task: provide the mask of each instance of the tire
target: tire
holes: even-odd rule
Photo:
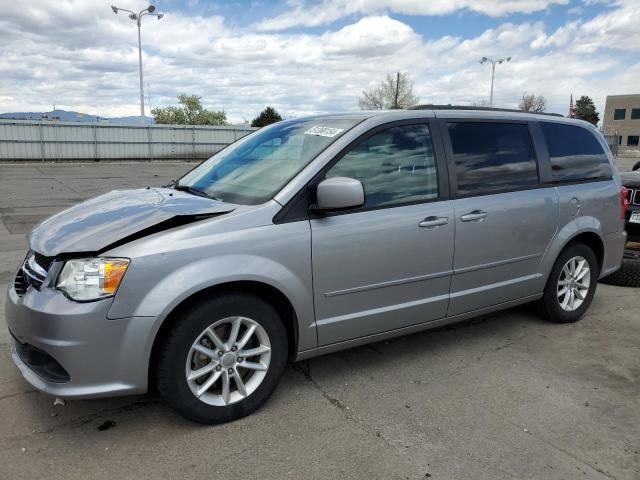
[[[640,287],[640,254],[636,253],[627,255],[622,260],[621,266],[619,270],[601,280],[602,283],[618,286],[629,287]]]
[[[559,323],[571,323],[580,320],[591,304],[596,289],[599,272],[599,264],[593,251],[583,243],[574,243],[567,246],[558,257],[551,271],[545,287],[543,297],[539,302],[541,312],[545,318],[552,322]],[[563,270],[570,260],[579,258],[585,260],[588,267],[588,274],[589,280],[587,289],[581,288],[586,284],[584,278],[578,282],[568,283],[567,288],[575,285],[578,292],[574,296],[576,308],[568,311],[562,305],[569,294],[559,297],[559,293],[564,286],[559,285],[559,281],[568,278]],[[584,299],[579,299],[578,293],[582,295]]]
[[[156,382],[158,390],[166,402],[176,411],[185,417],[196,422],[210,425],[232,421],[250,414],[260,407],[274,391],[285,369],[288,356],[287,334],[281,318],[271,305],[257,297],[244,294],[230,294],[204,300],[184,310],[171,328],[162,338],[157,357]],[[254,332],[245,346],[241,346],[245,336],[252,327]],[[237,323],[237,327],[235,341],[232,336]],[[246,359],[241,356],[244,351],[247,355]]]
[[[635,171],[640,170],[640,161],[636,163],[635,163],[632,168],[632,171]]]

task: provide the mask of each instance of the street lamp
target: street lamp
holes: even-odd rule
[[[140,100],[141,122],[144,123],[145,112],[144,111],[143,75],[141,45],[141,21],[143,16],[148,15],[155,16],[158,20],[162,19],[164,15],[161,13],[154,13],[157,7],[151,5],[137,13],[130,10],[111,5],[111,8],[116,15],[121,11],[129,13],[128,18],[137,22],[138,34],[139,56],[139,70],[140,92]]]
[[[493,98],[494,82],[495,70],[496,64],[500,64],[505,63],[510,61],[512,57],[508,56],[510,57],[502,58],[496,60],[486,57],[482,57],[479,64],[483,64],[489,61],[492,65],[491,89],[490,92],[490,106],[493,107]]]

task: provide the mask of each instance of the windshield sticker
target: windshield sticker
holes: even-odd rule
[[[328,137],[334,137],[345,129],[317,126],[313,126],[303,134],[308,135],[314,135]]]

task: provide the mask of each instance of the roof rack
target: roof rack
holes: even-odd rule
[[[564,118],[563,115],[556,113],[527,112],[521,110],[500,108],[476,106],[460,106],[448,104],[448,105],[425,104],[423,105],[417,105],[407,108],[407,110],[458,110],[481,111],[512,112],[510,113],[533,113],[539,115],[544,115]]]

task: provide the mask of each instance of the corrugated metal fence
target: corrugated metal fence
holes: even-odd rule
[[[137,160],[191,160],[207,158],[225,146],[256,129],[227,127],[171,125],[153,125],[149,126],[121,125],[100,122],[94,123],[17,120],[0,120],[0,160],[22,161]]]

